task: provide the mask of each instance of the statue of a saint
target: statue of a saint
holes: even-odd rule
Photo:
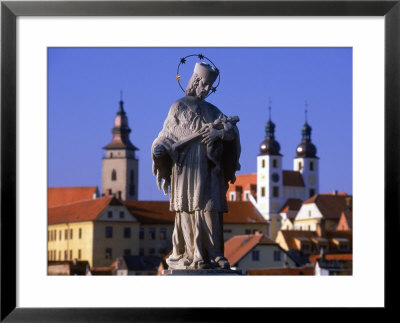
[[[209,93],[220,71],[205,62],[197,62],[193,74],[189,81],[185,91],[186,96],[173,103],[161,131],[152,146],[153,172],[157,178],[157,185],[167,194],[170,186],[170,210],[176,212],[174,228],[172,239],[173,248],[172,253],[166,261],[170,269],[190,269],[231,268],[224,255],[223,224],[223,213],[227,211],[226,194],[229,180],[232,184],[235,180],[235,173],[240,167],[239,161],[240,151],[239,132],[236,126],[239,117],[228,117],[222,114],[218,108],[204,100]]]

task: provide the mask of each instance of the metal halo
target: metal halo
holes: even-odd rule
[[[177,80],[180,87],[185,94],[185,91],[181,85],[180,80],[181,76],[180,78],[179,70],[181,65],[186,63],[186,60],[187,58],[195,56],[199,58],[200,60],[205,59],[210,63],[211,63],[214,68],[218,71],[218,81],[216,86],[211,88],[210,92],[208,94],[205,98],[206,98],[213,93],[217,91],[216,90],[220,83],[220,74],[219,70],[211,60],[207,57],[201,54],[191,54],[181,58],[177,68],[176,79]]]

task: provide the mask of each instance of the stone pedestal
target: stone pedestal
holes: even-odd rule
[[[231,275],[242,275],[242,271],[239,269],[240,270],[224,269],[178,269],[180,270],[175,269],[169,270],[170,269],[166,270],[163,270],[162,275],[179,276],[210,276]]]

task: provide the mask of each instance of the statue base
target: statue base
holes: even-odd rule
[[[168,269],[162,271],[162,275],[177,276],[190,276],[194,275],[199,276],[210,276],[231,275],[242,275],[242,271],[239,269],[234,269],[236,270],[230,269]]]

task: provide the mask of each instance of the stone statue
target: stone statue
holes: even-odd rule
[[[229,181],[235,183],[235,172],[240,169],[239,159],[240,151],[239,131],[236,125],[239,117],[228,117],[222,114],[218,108],[204,100],[209,93],[215,80],[218,76],[219,71],[207,63],[197,62],[193,74],[189,81],[185,91],[186,96],[173,103],[161,131],[152,146],[153,172],[157,179],[157,185],[167,195],[170,187],[170,210],[176,212],[174,228],[172,239],[173,248],[172,253],[166,261],[170,269],[192,269],[231,268],[224,255],[223,224],[223,213],[227,211],[226,193]]]

